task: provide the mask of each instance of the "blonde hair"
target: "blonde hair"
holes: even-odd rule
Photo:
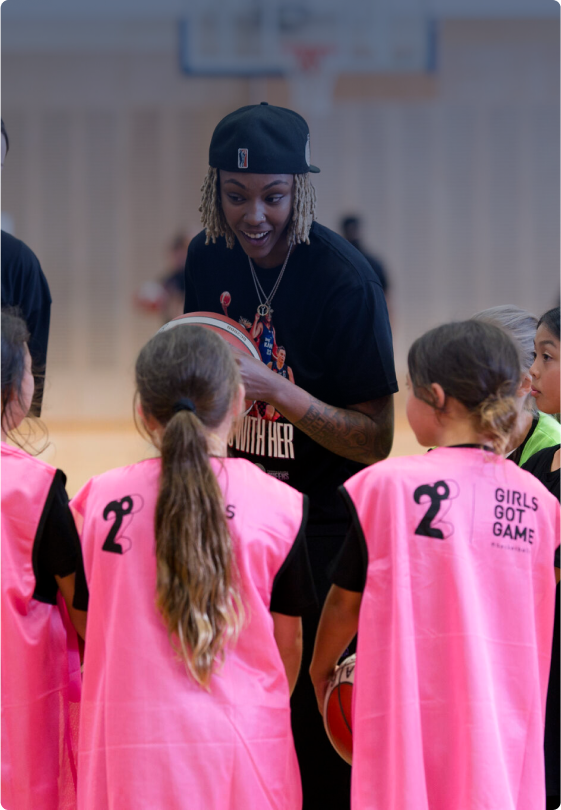
[[[474,415],[475,426],[490,438],[491,443],[496,453],[503,454],[508,443],[509,435],[515,426],[517,413],[514,396],[491,395],[479,405]]]
[[[201,686],[208,689],[216,663],[223,661],[226,645],[236,639],[244,623],[245,616],[236,564],[226,518],[222,493],[210,463],[207,442],[208,431],[218,427],[227,416],[240,382],[239,371],[226,342],[209,330],[193,325],[182,325],[157,334],[141,351],[136,364],[137,391],[144,415],[153,417],[164,429],[161,444],[161,472],[155,518],[157,576],[156,603],[167,625],[172,642],[193,678]],[[177,408],[178,401],[188,398],[195,410]]]
[[[201,217],[206,233],[206,245],[211,239],[214,244],[219,237],[225,237],[227,248],[233,248],[236,240],[235,234],[226,221],[220,201],[219,170],[210,166],[201,188],[202,195],[200,208]],[[316,193],[310,179],[309,173],[293,175],[294,179],[294,196],[292,217],[288,227],[288,240],[289,244],[309,243],[309,233],[313,222],[316,216]]]

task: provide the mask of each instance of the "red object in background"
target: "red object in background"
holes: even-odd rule
[[[146,281],[134,296],[134,304],[139,308],[151,313],[156,312],[161,312],[164,308],[167,296],[166,292],[162,284],[156,281]]]

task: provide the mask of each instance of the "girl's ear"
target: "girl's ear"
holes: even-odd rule
[[[146,415],[143,410],[139,400],[136,405],[136,411],[141,421],[145,426],[149,433],[152,434],[156,431],[159,426],[158,422],[155,419],[152,415]]]
[[[516,394],[517,397],[526,397],[530,393],[531,387],[531,377],[528,372],[522,379],[517,389]]]
[[[434,407],[438,410],[443,410],[446,402],[446,395],[441,385],[437,383],[431,383],[430,390],[434,399]]]

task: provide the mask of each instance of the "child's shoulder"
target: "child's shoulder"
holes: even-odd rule
[[[111,469],[90,478],[75,497],[76,498],[83,493],[88,493],[100,489],[111,489],[118,490],[138,480],[146,480],[159,475],[161,462],[159,457],[144,460],[128,465]]]
[[[2,442],[1,445],[1,449],[2,459],[10,458],[15,460],[19,460],[24,463],[38,470],[40,469],[50,473],[53,475],[57,472],[57,468],[42,459],[32,455],[21,448]]]
[[[504,459],[480,448],[458,446],[435,448],[419,455],[393,457],[376,463],[366,468],[351,478],[345,485],[358,486],[370,485],[379,487],[385,485],[395,488],[414,483],[431,483],[443,477],[469,477],[487,475],[491,466],[493,470],[493,477],[504,464]]]
[[[350,478],[345,484],[349,483],[379,482],[385,479],[389,481],[398,481],[402,479],[404,475],[427,470],[434,466],[433,461],[430,457],[432,453],[426,453],[421,455],[392,457],[376,463],[369,466],[364,469]]]
[[[301,498],[301,493],[287,483],[266,472],[256,464],[246,459],[240,458],[228,458],[220,461],[231,474],[242,477],[244,481],[245,486],[249,488],[254,488],[256,498],[268,494],[273,497],[286,498],[294,497]]]

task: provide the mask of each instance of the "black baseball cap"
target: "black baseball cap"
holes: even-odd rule
[[[216,127],[211,140],[209,152],[209,166],[232,172],[244,172],[262,174],[301,174],[321,171],[317,167],[310,164],[310,138],[308,126],[304,118],[294,111],[262,102],[261,104],[245,106],[231,113],[221,120]]]

